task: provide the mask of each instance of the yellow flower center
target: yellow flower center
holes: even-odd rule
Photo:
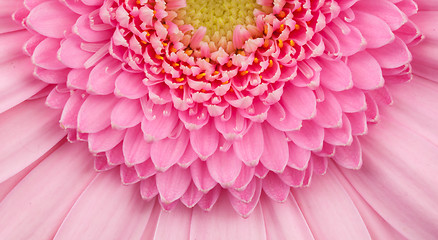
[[[186,0],[187,7],[177,10],[178,15],[177,19],[182,21],[186,24],[190,24],[196,29],[202,26],[207,28],[206,36],[204,40],[211,41],[218,43],[223,36],[227,42],[232,40],[233,32],[236,25],[249,26],[255,26],[255,21],[253,13],[255,9],[261,9],[261,6],[256,3],[256,0]]]

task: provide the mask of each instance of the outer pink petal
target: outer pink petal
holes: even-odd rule
[[[45,154],[65,136],[65,132],[58,127],[57,120],[59,117],[59,112],[48,108],[44,105],[43,99],[39,100],[29,101],[19,105],[0,115],[0,142],[2,143],[0,147],[0,162],[4,167],[0,168],[0,182],[3,181],[17,173]]]
[[[254,240],[266,240],[265,226],[260,206],[256,207],[255,211],[246,219],[236,214],[230,205],[227,198],[222,197],[218,201],[213,209],[209,212],[204,212],[200,209],[196,207],[193,211],[192,220],[190,231],[190,239],[203,239],[207,240],[220,239],[231,239]]]
[[[33,66],[30,60],[27,56],[22,55],[21,57],[14,59],[7,59],[7,63],[2,63],[0,66],[0,113],[1,113],[15,106],[29,98],[43,89],[48,85],[41,81],[34,78],[33,73]],[[17,68],[24,69],[21,71],[16,71],[14,67],[15,65]],[[6,43],[5,46],[9,46]]]
[[[438,192],[436,187],[438,183],[436,176],[437,168],[438,149],[437,145],[418,133],[409,129],[409,125],[402,124],[382,115],[382,121],[374,128],[370,128],[369,134],[361,139],[363,150],[364,165],[359,172],[351,172],[347,170],[342,170],[348,180],[371,207],[377,211],[389,224],[393,226],[408,239],[433,239],[438,233],[438,212],[430,209],[437,209]],[[409,228],[403,227],[407,225],[411,226]]]
[[[159,215],[155,230],[154,239],[189,239],[190,233],[191,216],[193,210],[186,207],[180,204],[174,209],[170,213],[162,210]]]
[[[33,238],[42,239],[47,239],[52,238],[66,215],[77,199],[96,174],[92,166],[92,158],[87,152],[85,144],[70,144],[66,143],[49,156],[26,176],[10,193],[1,203],[0,208],[1,217],[0,222],[2,227],[0,230],[0,238],[5,239],[29,239]],[[68,179],[68,181],[59,181],[56,179]]]
[[[333,173],[329,172],[324,176],[314,176],[311,187],[293,190],[293,193],[313,234],[316,239],[371,239],[363,221],[355,206],[342,186],[338,181]]]
[[[289,196],[285,203],[277,203],[273,201],[273,200],[266,196],[262,196],[260,201],[263,212],[263,217],[265,221],[267,238],[270,239],[303,239],[314,240],[312,233],[298,205],[293,197]]]
[[[114,238],[118,239],[127,238],[136,239],[140,238],[150,217],[151,211],[154,206],[154,202],[146,202],[141,199],[138,193],[138,188],[134,187],[127,187],[120,184],[117,171],[111,171],[110,173],[100,174],[88,187],[73,206],[60,227],[54,239],[65,239],[69,238],[80,239],[105,239]]]

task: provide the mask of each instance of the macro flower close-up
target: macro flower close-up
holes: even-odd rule
[[[438,0],[16,0],[12,1],[0,0],[0,221],[0,239],[287,239],[437,239],[438,233]]]

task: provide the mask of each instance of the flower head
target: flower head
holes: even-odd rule
[[[362,164],[361,146],[358,137],[367,133],[368,125],[379,119],[379,104],[393,102],[386,85],[411,80],[411,54],[406,46],[415,44],[423,38],[409,17],[417,12],[416,4],[409,0],[398,2],[391,1],[323,0],[316,1],[302,0],[257,1],[253,0],[218,1],[176,0],[113,0],[67,1],[50,1],[25,2],[26,6],[14,14],[15,20],[21,23],[33,34],[23,47],[35,66],[35,76],[50,85],[46,103],[53,108],[62,110],[60,125],[67,130],[69,141],[86,141],[90,150],[95,156],[95,167],[99,172],[120,166],[121,179],[124,184],[139,183],[143,199],[151,199],[158,195],[163,208],[172,209],[179,200],[188,207],[199,206],[205,210],[211,209],[222,191],[227,191],[231,204],[238,213],[246,217],[253,211],[263,190],[273,201],[287,201],[291,187],[309,186],[313,174],[324,174],[331,159],[344,168],[359,169]]]

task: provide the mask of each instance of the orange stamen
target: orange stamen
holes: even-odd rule
[[[189,56],[191,56],[193,52],[194,51],[190,49],[186,49],[188,50],[185,50],[185,53]]]
[[[285,28],[284,24],[281,24],[279,30],[281,33]]]
[[[196,77],[198,80],[204,77],[205,75],[206,77],[206,73],[200,73],[202,74],[198,74]]]
[[[283,11],[280,11],[278,15],[280,18],[284,18],[286,15],[287,14]]]

